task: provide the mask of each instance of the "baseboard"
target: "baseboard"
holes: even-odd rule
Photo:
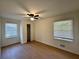
[[[0,47],[3,48],[13,45],[18,44],[22,44],[19,42],[14,43],[9,45],[3,46]]]
[[[53,48],[66,52],[71,54],[78,55],[79,56],[78,54],[70,52],[69,51],[58,48],[57,47],[46,44],[35,40],[32,41],[35,42],[43,44],[49,47]]]

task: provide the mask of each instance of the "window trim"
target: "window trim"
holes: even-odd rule
[[[64,41],[73,42],[75,38],[75,34],[74,31],[75,33],[74,28],[74,18],[67,18],[65,19],[56,20],[53,22],[65,21],[70,20],[72,20],[72,29],[73,39],[67,38],[58,38],[60,37],[56,38],[55,39],[54,32],[53,33],[53,38],[56,40],[60,40]],[[54,30],[54,23],[53,24],[53,32]]]
[[[6,37],[6,31],[5,32],[5,38],[7,39],[16,38],[18,36],[18,32],[17,30],[17,35],[16,36],[12,36]],[[7,23],[10,24],[16,24],[17,25],[17,29],[18,31],[18,27],[17,23],[10,22],[6,22],[5,25],[5,27]],[[6,27],[4,28],[6,29]]]

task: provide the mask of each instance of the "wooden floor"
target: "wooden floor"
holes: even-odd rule
[[[25,45],[17,44],[13,45],[3,48],[2,49],[2,59],[79,59],[79,55],[72,54],[61,50],[53,47],[50,47],[46,45],[36,42],[30,42],[32,43],[24,44]],[[1,59],[1,58],[0,57],[0,59]]]

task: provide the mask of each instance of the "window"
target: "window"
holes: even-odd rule
[[[5,26],[5,36],[6,38],[10,38],[17,37],[17,24],[10,23],[6,23]]]
[[[64,40],[68,41],[72,41],[73,39],[73,20],[67,20],[61,21],[63,20],[59,21],[55,21],[54,24],[54,39]]]

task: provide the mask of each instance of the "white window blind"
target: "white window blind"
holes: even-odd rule
[[[73,34],[73,20],[66,20],[62,21],[63,20],[59,21],[55,21],[54,24],[54,39],[64,40],[68,40],[72,41],[74,39]]]
[[[5,36],[6,38],[10,38],[17,37],[17,24],[10,23],[6,23],[5,26]]]

